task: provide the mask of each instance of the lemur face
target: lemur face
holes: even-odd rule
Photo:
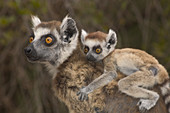
[[[114,50],[117,43],[117,39],[116,34],[113,30],[110,29],[108,34],[106,34],[102,32],[98,31],[98,32],[89,33],[89,34],[85,32],[87,31],[82,30],[81,37],[81,41],[83,44],[84,49],[84,53],[85,53],[88,60],[96,62],[101,60],[107,56],[108,54]]]
[[[63,20],[62,23],[58,21],[42,22],[41,22],[39,18],[35,16],[32,16],[33,29],[33,33],[31,35],[29,40],[30,44],[24,49],[25,51],[25,53],[29,61],[36,61],[44,63],[49,62],[50,64],[54,64],[57,62],[61,62],[64,60],[63,57],[68,55],[65,53],[65,51],[71,51],[75,48],[77,44],[77,40],[78,32],[75,21],[71,18],[66,16]]]

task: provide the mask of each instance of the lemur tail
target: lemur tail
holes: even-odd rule
[[[163,83],[160,87],[162,95],[164,99],[168,112],[169,113],[170,113],[170,80],[167,80],[167,81]]]
[[[159,65],[159,69],[158,73],[156,77],[157,77],[157,81],[159,81],[161,93],[164,99],[167,109],[168,113],[170,113],[170,80],[167,70],[161,65]]]

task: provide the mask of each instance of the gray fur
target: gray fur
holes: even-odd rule
[[[139,71],[139,69],[135,67],[134,68],[126,67],[119,67],[118,70],[124,74],[126,75],[130,75],[138,71]]]

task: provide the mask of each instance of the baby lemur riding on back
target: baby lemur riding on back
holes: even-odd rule
[[[109,30],[108,34],[98,31],[99,32],[89,33],[89,34],[82,30],[81,39],[82,42],[84,47],[84,53],[85,53],[88,60],[96,62],[102,60],[104,65],[104,72],[101,76],[97,78],[87,86],[83,88],[82,87],[78,93],[80,101],[81,100],[88,99],[88,94],[98,88],[107,84],[111,81],[117,77],[117,71],[126,75],[126,77],[118,81],[118,87],[120,91],[126,94],[135,98],[139,98],[140,99],[137,105],[139,105],[139,110],[144,111],[142,110],[147,110],[151,109],[155,105],[159,98],[159,94],[156,92],[147,89],[157,84],[162,84],[166,82],[167,82],[164,89],[161,89],[163,95],[167,94],[170,91],[168,83],[169,78],[168,74],[164,67],[152,56],[145,52],[140,50],[127,48],[123,49],[115,49],[115,47],[117,43],[117,38],[116,34],[113,30]],[[168,101],[164,100],[166,104],[170,103],[170,102],[169,98]]]

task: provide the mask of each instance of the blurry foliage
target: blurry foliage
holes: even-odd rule
[[[0,16],[0,26],[1,28],[0,33],[1,31],[0,38],[0,45],[2,46],[6,46],[11,41],[12,37],[16,37],[15,40],[19,34],[20,35],[22,31],[19,32],[18,30],[21,29],[18,27],[25,27],[23,26],[19,25],[24,19],[25,18],[29,18],[25,16],[27,15],[36,14],[45,14],[47,11],[46,1],[40,0],[27,0],[23,2],[22,0],[9,0],[5,1],[0,1]],[[24,31],[25,33],[27,32],[25,31]],[[44,7],[39,7],[42,6]],[[38,13],[39,12],[41,13]]]
[[[76,20],[79,29],[84,29],[89,32],[93,32],[99,30],[106,32],[111,28],[111,29],[115,30],[118,35],[118,48],[130,47],[144,50],[156,57],[160,63],[164,65],[170,74],[170,52],[169,48],[170,42],[170,0],[137,0],[139,1],[131,0],[65,0],[0,0],[0,112],[5,113],[62,113],[67,112],[66,107],[53,96],[53,92],[51,89],[51,78],[41,65],[28,63],[22,49],[27,45],[28,41],[29,32],[31,28],[30,14],[38,15],[42,21],[57,20],[62,20],[67,13]]]

